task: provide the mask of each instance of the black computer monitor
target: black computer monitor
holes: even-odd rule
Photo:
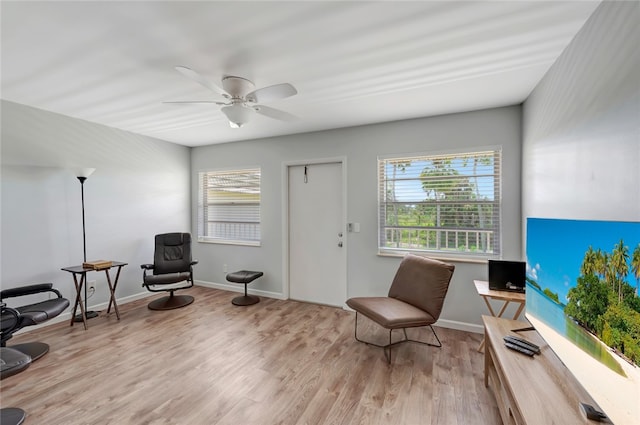
[[[525,292],[526,263],[522,261],[492,260],[488,260],[489,289],[495,290],[506,291]]]

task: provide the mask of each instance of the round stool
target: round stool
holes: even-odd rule
[[[260,301],[259,297],[247,294],[247,285],[259,277],[263,276],[263,272],[255,271],[241,270],[226,275],[226,280],[230,282],[244,284],[244,296],[237,297],[232,300],[232,304],[239,306],[246,306],[258,303]]]

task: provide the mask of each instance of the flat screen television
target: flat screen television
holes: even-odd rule
[[[528,218],[526,237],[527,274],[526,301],[526,317],[558,356],[614,423],[618,425],[640,424],[640,302],[639,292],[640,276],[640,222],[625,222]]]

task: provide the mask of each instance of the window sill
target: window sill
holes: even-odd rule
[[[475,264],[487,264],[489,259],[498,258],[496,255],[496,257],[462,256],[448,255],[445,253],[404,251],[400,252],[382,251],[378,251],[377,256],[382,257],[394,257],[401,258],[410,253],[416,255],[430,258],[446,262],[466,263]]]
[[[244,246],[248,246],[261,247],[261,241],[243,241],[225,240],[198,238],[197,242],[201,243],[214,244],[229,245]]]

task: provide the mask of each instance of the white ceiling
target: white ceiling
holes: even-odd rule
[[[188,146],[194,146],[459,112],[522,103],[596,8],[599,2],[576,1],[426,2],[335,2],[327,1],[285,2],[262,1],[242,2],[192,2],[168,1],[116,2],[13,2],[1,1],[1,95],[3,99]],[[217,105],[168,105],[161,102],[180,100],[213,100],[216,95],[174,70],[176,64],[190,67],[220,85],[221,75],[238,75],[252,80],[258,88],[287,81],[296,87],[299,94],[267,105],[298,115],[298,122],[280,122],[259,115],[241,129],[231,129]]]

